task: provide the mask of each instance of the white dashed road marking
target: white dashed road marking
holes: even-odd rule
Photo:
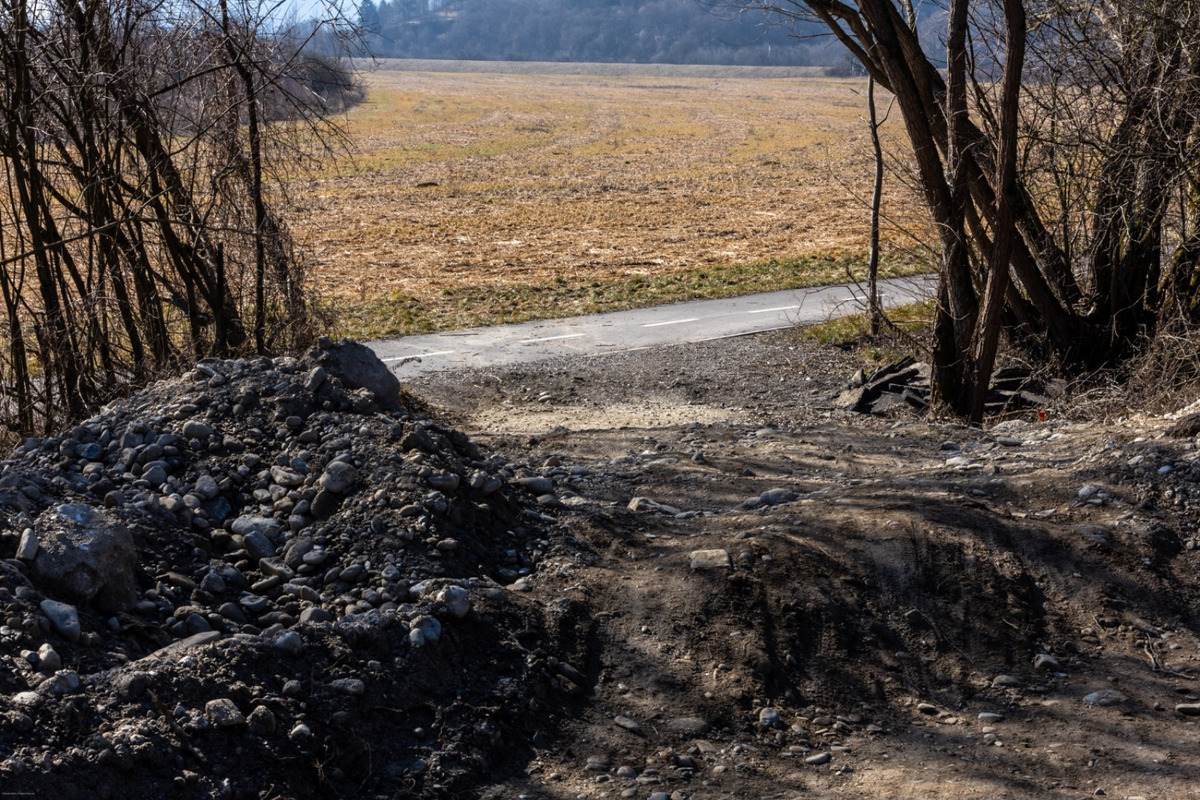
[[[662,322],[643,324],[642,327],[646,328],[657,327],[687,323],[699,321],[699,318],[689,318],[685,319],[675,320]]]
[[[790,305],[781,307],[773,308],[751,310],[745,313],[752,314],[758,314],[780,312],[792,310],[797,310],[801,307],[798,305]]]
[[[385,363],[400,361],[405,361],[403,360],[454,354],[459,351],[453,350],[439,351],[415,354],[406,356],[380,359]]]
[[[574,334],[570,334],[538,338],[519,340],[518,344],[528,344],[551,341],[577,338],[585,336],[587,335],[583,333],[578,333]]]

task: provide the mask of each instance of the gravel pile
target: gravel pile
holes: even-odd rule
[[[181,379],[165,381],[54,438],[27,441],[0,466],[0,782],[5,790],[94,797],[321,795],[435,796],[503,765],[506,754],[523,749],[548,723],[557,671],[539,611],[505,587],[519,581],[552,546],[550,521],[535,509],[537,477],[481,452],[459,433],[417,416],[403,406],[396,378],[360,344],[324,341],[303,358],[203,361]]]

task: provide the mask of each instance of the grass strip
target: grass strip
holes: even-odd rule
[[[541,284],[514,284],[447,289],[438,294],[419,296],[397,292],[370,301],[329,303],[326,308],[334,322],[334,335],[369,340],[534,320],[560,318],[661,305],[692,300],[709,299],[843,283],[850,279],[864,280],[866,260],[865,253],[818,253],[739,264],[712,266],[656,275],[634,275],[611,280],[575,281],[564,278]],[[927,272],[927,266],[904,254],[885,260],[880,269],[881,279]]]

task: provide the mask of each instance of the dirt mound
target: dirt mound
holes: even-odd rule
[[[1169,418],[1069,422],[1064,405],[978,430],[921,418],[903,406],[869,417],[829,407],[851,369],[844,355],[773,336],[425,378],[411,385],[446,424],[416,416],[383,368],[349,343],[326,343],[305,358],[202,363],[183,380],[165,382],[56,438],[25,443],[0,471],[0,789],[82,796],[621,798],[693,800],[721,797],[1185,797],[1200,778],[1200,738],[1199,442]]]
[[[192,373],[112,406],[58,438],[28,441],[3,465],[0,554],[0,641],[0,780],[6,792],[34,791],[64,797],[327,795],[437,796],[504,770],[512,749],[553,728],[549,679],[558,669],[538,653],[552,640],[538,608],[505,586],[527,575],[555,538],[518,474],[501,457],[484,455],[464,435],[405,411],[395,379],[364,347],[325,341],[301,360],[201,361]]]
[[[564,463],[582,471],[562,523],[594,556],[563,575],[534,575],[545,595],[559,594],[588,609],[587,648],[573,654],[592,693],[561,735],[570,752],[537,754],[514,792],[536,796],[685,797],[988,797],[1184,796],[1200,775],[1194,714],[1200,713],[1196,666],[1200,644],[1200,593],[1197,589],[1200,452],[1195,436],[1169,434],[1170,419],[1069,420],[1065,404],[978,430],[922,418],[902,406],[871,418],[827,406],[853,368],[837,354],[786,337],[766,336],[613,357],[421,379],[411,387],[436,405],[461,409],[456,425],[533,463]],[[639,421],[628,412],[638,402],[645,410]]]

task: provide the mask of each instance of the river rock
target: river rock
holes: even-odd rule
[[[334,461],[328,465],[318,482],[319,487],[335,495],[346,494],[357,479],[357,472],[352,465],[342,461]]]
[[[1127,701],[1128,697],[1118,691],[1110,689],[1104,689],[1086,695],[1083,699],[1084,703],[1091,706],[1109,706],[1118,705]]]
[[[444,605],[449,616],[458,619],[466,617],[470,610],[471,606],[469,591],[463,587],[455,585],[450,585],[442,589],[434,599]]]
[[[72,605],[51,599],[43,599],[40,604],[40,608],[49,620],[53,628],[68,641],[77,642],[81,636],[81,627],[77,609]]]
[[[231,699],[227,698],[217,698],[208,702],[205,707],[206,714],[216,727],[235,727],[245,724],[246,720],[244,716]]]
[[[400,397],[400,382],[384,363],[366,346],[347,338],[337,342],[322,337],[316,346],[307,353],[304,360],[314,368],[320,366],[328,375],[336,377],[347,390],[366,389],[380,407],[393,410],[401,408]]]
[[[18,560],[29,561],[35,558],[39,547],[39,543],[36,532],[32,529],[26,529],[22,533],[15,556]]]
[[[35,524],[40,545],[32,570],[34,582],[79,603],[94,602],[99,609],[107,613],[131,610],[136,600],[136,583],[134,573],[137,563],[137,554],[132,536],[126,527],[102,511],[83,503],[70,503],[48,510],[39,516]]]

